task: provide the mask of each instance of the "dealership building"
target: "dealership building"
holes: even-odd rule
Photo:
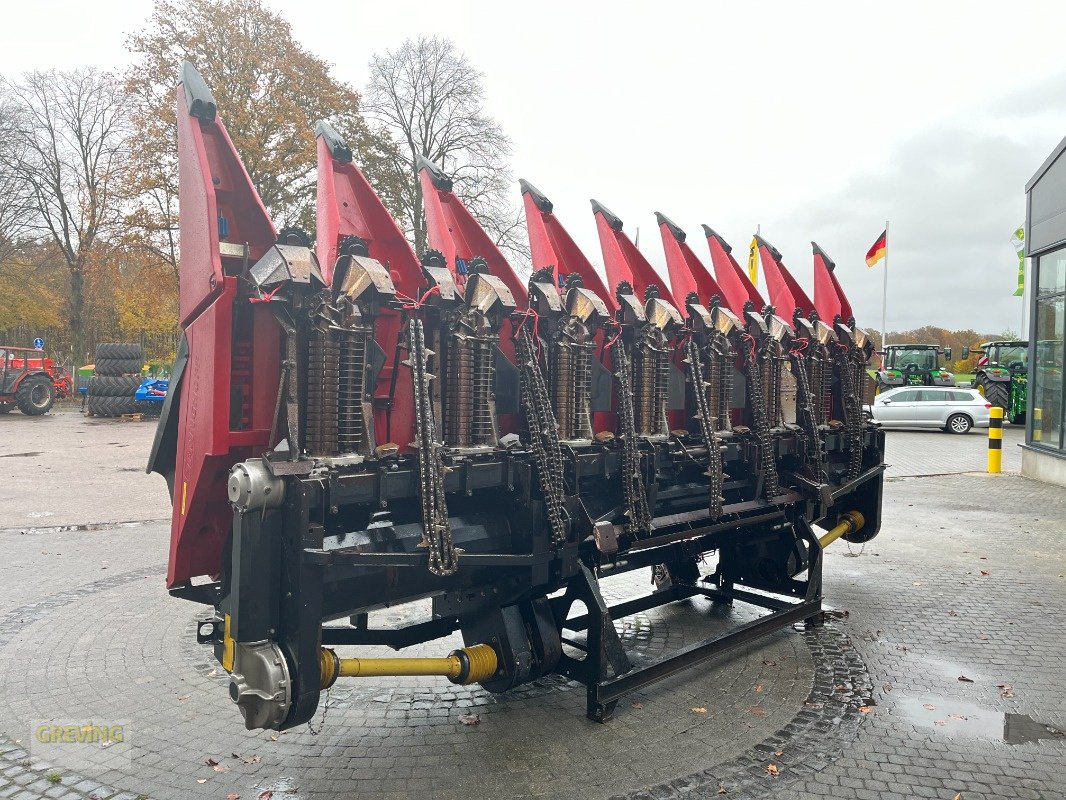
[[[1064,444],[1064,395],[1066,391],[1066,375],[1064,371],[1064,325],[1066,297],[1066,138],[1046,160],[1026,186],[1027,205],[1026,220],[1026,254],[1031,258],[1030,291],[1027,428],[1022,463],[1022,474],[1066,486],[1066,448]]]

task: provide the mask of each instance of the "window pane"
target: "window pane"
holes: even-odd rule
[[[1033,440],[1052,447],[1060,447],[1063,406],[1062,402],[1064,341],[1064,298],[1062,294],[1055,297],[1038,299],[1036,322],[1037,341],[1035,347],[1033,399]]]
[[[914,390],[908,391],[900,392],[890,398],[894,401],[899,402],[914,402],[917,398],[918,392]]]
[[[1042,294],[1066,291],[1066,250],[1059,250],[1039,257],[1039,293]]]

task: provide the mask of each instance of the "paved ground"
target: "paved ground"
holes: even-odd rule
[[[30,418],[16,412],[0,415],[0,529],[73,525],[169,519],[169,503],[161,477],[143,473],[155,430],[155,422],[119,422],[112,419],[90,418],[72,410]]]
[[[553,679],[501,698],[436,682],[339,684],[313,726],[279,735],[245,732],[210,655],[193,642],[197,606],[170,599],[161,588],[168,526],[161,522],[116,526],[108,522],[168,517],[163,480],[139,474],[150,444],[152,426],[83,420],[76,415],[0,420],[0,797],[137,797],[307,797],[609,797],[812,797],[1063,797],[1066,743],[1043,725],[1066,730],[1066,647],[1059,619],[1066,610],[1066,581],[1061,553],[1066,527],[1066,492],[1012,475],[982,476],[984,437],[890,431],[883,535],[863,549],[837,544],[827,551],[826,598],[841,614],[819,632],[782,631],[737,654],[633,696],[604,727],[584,720],[582,690]],[[629,618],[621,634],[639,659],[680,645],[727,621],[697,602]],[[108,747],[34,742],[41,725],[122,725],[122,740]],[[58,518],[26,517],[18,498],[32,486],[32,505]],[[1004,469],[1017,469],[1017,431],[1008,430]],[[615,596],[645,588],[637,577],[607,587]],[[22,471],[28,464],[52,469],[35,483]],[[99,502],[85,503],[86,480],[103,495]],[[39,496],[58,493],[65,502],[44,506]],[[481,724],[463,725],[461,714],[477,714]],[[449,649],[452,641],[425,647],[425,653]],[[80,459],[58,455],[73,446]]]
[[[925,476],[966,472],[987,472],[987,430],[973,430],[964,436],[937,432],[890,429],[886,431],[886,462],[890,465],[885,475],[893,477]],[[1020,474],[1021,466],[1021,449],[1020,444],[1024,443],[1024,427],[1007,425],[1003,428],[1002,472]]]

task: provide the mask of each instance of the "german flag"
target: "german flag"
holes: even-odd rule
[[[866,258],[867,267],[873,267],[886,256],[887,244],[887,228],[877,239],[868,251]]]

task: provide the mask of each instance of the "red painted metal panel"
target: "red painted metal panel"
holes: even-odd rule
[[[260,454],[267,448],[279,378],[279,327],[267,308],[238,302],[238,277],[246,260],[253,264],[276,240],[276,231],[235,150],[221,120],[213,115],[191,116],[184,86],[179,84],[177,94],[181,260],[179,265],[181,322],[188,346],[188,358],[181,380],[175,471],[168,586],[184,585],[194,576],[217,574],[233,514],[226,497],[226,472],[234,462]]]
[[[438,186],[431,171],[431,165],[423,164],[419,171],[426,213],[428,245],[442,253],[459,286],[465,286],[465,276],[458,271],[458,260],[469,263],[474,257],[481,257],[487,262],[490,274],[499,278],[511,292],[517,308],[523,311],[528,305],[528,291],[525,283],[514,270],[494,242],[450,188],[450,181]],[[512,363],[516,362],[512,322],[506,319],[501,326],[499,341],[500,350]],[[515,432],[518,428],[517,415],[499,413],[498,418],[500,433]]]
[[[696,293],[701,303],[709,307],[712,296],[718,295],[726,303],[724,292],[686,242],[686,233],[663,215],[657,214],[670,277],[675,307],[684,310],[686,297],[692,292]]]
[[[490,274],[500,278],[512,293],[519,309],[524,309],[527,303],[527,288],[525,282],[514,270],[495,243],[460,200],[451,190],[438,187],[428,169],[423,167],[419,172],[423,193],[427,222],[427,232],[429,247],[441,251],[460,288],[465,284],[465,276],[458,272],[457,259],[468,262],[475,257],[482,257],[488,264]]]
[[[838,314],[846,324],[854,315],[851,305],[835,275],[835,264],[816,243],[812,242],[814,257],[814,305],[821,320],[831,325]]]
[[[767,304],[757,289],[732,255],[731,248],[725,240],[708,226],[703,225],[705,231],[717,281],[722,290],[725,304],[734,314],[742,315],[745,302],[750,300],[755,306],[756,310],[760,310]]]
[[[551,202],[530,184],[525,181],[521,181],[527,228],[534,271],[548,266],[553,266],[557,285],[560,277],[575,273],[579,275],[585,287],[600,297],[612,313],[618,310],[617,298],[607,288],[599,274],[555,216]],[[617,431],[617,414],[614,410],[593,412],[593,428],[595,432]],[[605,333],[601,330],[596,333],[596,353],[604,367],[613,372],[610,353],[604,350]]]
[[[594,267],[555,216],[550,202],[527,182],[521,181],[529,241],[534,270],[552,265],[557,283],[561,274],[563,278],[572,273],[578,273],[584,286],[599,296],[613,312],[618,308],[616,299]]]
[[[221,120],[205,121],[188,114],[184,85],[179,85],[177,91],[177,109],[180,207],[179,226],[181,257],[179,268],[180,288],[180,319],[184,327],[221,290],[223,268],[220,242],[239,246],[247,243],[251,248],[250,263],[254,263],[276,239],[276,231],[236,152]]]
[[[341,240],[354,234],[367,242],[370,256],[380,262],[389,270],[394,285],[401,298],[417,299],[420,285],[424,282],[419,262],[406,238],[360,169],[353,162],[335,158],[324,136],[318,136],[318,166],[316,247],[324,277],[331,283]],[[374,335],[387,360],[380,371],[374,391],[375,431],[380,445],[390,440],[407,453],[415,439],[414,410],[410,370],[395,362],[396,347],[402,324],[400,312],[390,309],[383,309]],[[395,394],[390,408],[388,404],[394,371],[396,375]]]
[[[644,302],[648,286],[655,284],[660,290],[660,296],[668,301],[672,301],[669,285],[658,274],[623,231],[621,220],[596,201],[592,201],[594,214],[609,285],[615,287],[623,280],[631,284],[637,297]]]
[[[784,265],[780,252],[761,237],[756,237],[761,261],[771,300],[779,316],[788,321],[792,320],[794,311],[798,309],[803,317],[807,318],[814,309],[813,302]]]

